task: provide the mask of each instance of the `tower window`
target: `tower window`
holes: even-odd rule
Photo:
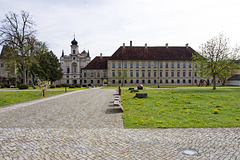
[[[73,50],[73,54],[75,54],[75,50]]]

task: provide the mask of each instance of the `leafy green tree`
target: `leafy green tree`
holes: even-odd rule
[[[200,47],[200,52],[196,53],[193,54],[193,60],[195,64],[195,70],[198,74],[203,76],[206,77],[212,77],[213,79],[213,90],[217,89],[216,88],[216,78],[218,77],[222,77],[230,75],[233,72],[238,68],[235,67],[235,63],[239,56],[238,54],[239,52],[239,47],[233,47],[233,48],[229,46],[229,39],[225,38],[223,34],[219,34],[219,36],[215,37],[214,37],[201,46]]]
[[[16,14],[17,13],[9,12],[10,13],[5,15],[5,19],[2,21],[2,25],[0,28],[0,44],[8,45],[12,48],[13,52],[9,52],[7,57],[10,58],[14,58],[11,60],[14,60],[16,64],[14,64],[18,69],[19,73],[21,73],[23,81],[23,84],[26,84],[27,78],[27,72],[32,57],[30,58],[31,51],[33,48],[35,42],[35,38],[36,32],[33,28],[35,24],[31,18],[28,12],[24,11],[21,11],[20,15]]]
[[[38,51],[37,49],[35,55],[37,59],[37,63],[34,64],[36,65],[32,65],[31,70],[31,71],[34,77],[35,76],[37,75],[42,81],[51,81],[51,83],[62,78],[62,69],[60,65],[59,61],[55,54],[51,51],[48,51],[48,49],[45,43],[39,42],[38,43]]]

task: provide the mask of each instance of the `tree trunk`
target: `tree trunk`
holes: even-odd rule
[[[216,76],[213,76],[213,90],[217,89],[216,88]]]
[[[26,84],[26,72],[25,59],[23,59],[23,67],[22,65],[23,69],[23,84],[27,85]]]

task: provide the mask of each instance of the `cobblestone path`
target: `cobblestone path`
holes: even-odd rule
[[[124,129],[122,124],[121,113],[116,110],[110,105],[115,91],[110,89],[105,90],[101,89],[90,89],[53,97],[41,99],[34,102],[29,102],[0,109],[0,159],[83,159],[113,159],[169,159],[173,160],[177,159],[188,160],[186,159],[227,160],[236,160],[240,159],[240,128],[192,129]],[[183,154],[183,149],[194,149],[198,155],[189,155]]]

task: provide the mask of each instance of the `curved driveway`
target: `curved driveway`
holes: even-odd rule
[[[19,104],[13,105],[0,109],[0,159],[93,159],[91,160],[100,159],[174,159],[217,159],[236,160],[240,159],[240,128],[211,129],[207,128],[191,129],[124,129],[122,124],[121,113],[118,109],[113,107],[111,102],[114,98],[115,91],[111,89],[104,89],[94,88],[96,89],[81,90],[51,97]],[[183,149],[192,149],[191,150],[183,154]],[[186,153],[193,153],[196,151],[195,155],[186,155]]]

